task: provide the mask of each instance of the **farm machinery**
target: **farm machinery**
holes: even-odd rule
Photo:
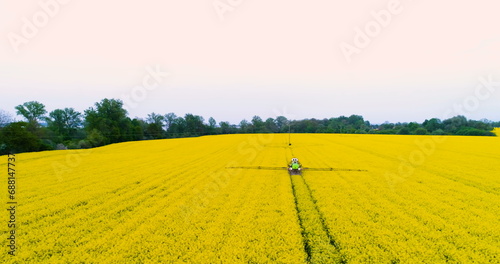
[[[297,158],[292,158],[291,162],[288,166],[288,171],[290,175],[302,175],[302,166],[298,160]]]
[[[289,163],[287,167],[279,167],[257,166],[248,166],[230,167],[226,167],[226,169],[247,169],[270,170],[287,170],[290,175],[302,175],[303,171],[348,171],[367,172],[367,170],[359,169],[334,168],[328,167],[330,168],[323,168],[303,167],[302,165],[299,161],[298,158],[292,158],[291,162]]]

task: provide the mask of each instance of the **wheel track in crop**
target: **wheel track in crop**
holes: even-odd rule
[[[340,254],[339,246],[330,233],[326,225],[324,218],[319,210],[315,200],[313,198],[309,187],[301,175],[290,175],[290,179],[299,222],[301,227],[304,244],[304,249],[308,256],[307,261],[310,263],[346,263],[345,259]],[[292,156],[295,157],[292,149],[290,146],[289,150]]]
[[[461,224],[455,220],[450,223],[450,219],[455,219],[451,213],[446,216],[439,213],[438,207],[446,211],[453,210],[459,215],[460,211],[456,209],[458,199],[454,196],[455,201],[450,200],[437,196],[430,199],[417,199],[413,202],[401,203],[400,202],[408,201],[409,197],[406,197],[399,192],[389,192],[382,194],[375,191],[381,189],[373,188],[365,184],[361,185],[357,184],[358,180],[350,174],[340,173],[335,178],[338,183],[343,182],[347,187],[343,189],[352,189],[354,193],[350,196],[357,197],[352,200],[357,202],[351,205],[357,204],[362,207],[373,208],[372,212],[379,210],[392,214],[397,215],[401,222],[409,224],[400,226],[394,226],[389,223],[383,225],[379,224],[375,224],[377,229],[383,229],[387,232],[391,232],[396,229],[403,232],[408,236],[412,237],[416,245],[425,245],[424,248],[429,248],[436,247],[436,241],[420,234],[428,234],[435,231],[433,226],[427,225],[427,221],[439,226],[439,223],[446,223],[446,231],[448,236],[453,235],[454,231],[448,230],[460,230]],[[319,204],[321,212],[328,218],[332,219],[336,215],[331,212],[325,211],[325,202],[329,199],[324,196],[324,191],[317,190],[323,182],[311,182],[316,177],[308,174],[305,180],[311,184],[314,198],[324,203]],[[320,152],[308,149],[300,153],[301,156],[306,156],[320,165],[327,165]],[[433,194],[426,189],[418,187],[412,190],[414,197],[428,197]],[[436,170],[429,169],[425,167],[427,172],[426,177],[438,178],[442,181],[448,181],[444,176]],[[463,240],[454,238],[453,240],[440,242],[440,247],[445,248],[461,247],[454,242]],[[469,237],[467,241],[471,244],[479,244],[481,240],[476,237]],[[329,228],[335,232],[339,232],[332,221],[328,221]],[[476,256],[474,251],[466,252],[471,256]],[[341,243],[347,239],[339,237]],[[345,245],[347,249],[353,245]],[[482,212],[478,210],[477,217]],[[381,201],[385,206],[380,206]],[[464,209],[467,204],[463,203]],[[374,186],[380,188],[379,184]],[[481,238],[486,237],[482,234]],[[469,208],[469,214],[472,214]],[[429,168],[436,168],[432,166]]]

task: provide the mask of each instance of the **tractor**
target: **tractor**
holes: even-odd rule
[[[288,166],[288,171],[290,175],[302,175],[302,166],[298,160],[297,158],[292,158],[292,159],[289,165]]]

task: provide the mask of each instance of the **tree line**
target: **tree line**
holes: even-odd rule
[[[145,118],[130,118],[121,100],[111,99],[103,99],[81,113],[72,108],[57,109],[48,113],[42,103],[35,101],[26,102],[15,107],[16,114],[23,117],[24,121],[17,121],[5,111],[0,111],[0,154],[27,152],[60,149],[82,149],[96,147],[119,142],[158,139],[188,137],[207,135],[250,133],[325,133],[374,134],[425,135],[452,135],[495,136],[492,132],[493,127],[500,127],[500,122],[482,121],[469,120],[463,116],[457,116],[444,120],[434,118],[427,120],[420,124],[415,122],[405,123],[397,123],[371,124],[361,116],[355,115],[321,119],[288,120],[284,115],[264,120],[258,116],[254,116],[251,120],[242,120],[238,125],[223,121],[218,123],[211,116],[206,123],[202,116],[186,114],[182,117],[172,113],[163,114],[151,113]]]

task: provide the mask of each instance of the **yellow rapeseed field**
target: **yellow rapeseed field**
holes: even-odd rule
[[[0,213],[3,248],[0,263],[472,263],[498,263],[500,254],[500,173],[500,137],[452,137],[371,135],[292,134],[290,147],[287,134],[264,135],[231,135],[121,143],[88,150],[68,150],[18,154],[16,158],[17,179],[16,256],[9,256],[7,244],[9,212]],[[296,156],[306,168],[336,168],[331,171],[304,171],[302,176],[289,176],[286,169],[280,169]],[[7,156],[0,156],[0,167],[7,179]],[[7,183],[3,192],[1,203],[7,203]],[[258,166],[276,167],[276,170],[257,169]],[[366,171],[334,170],[340,168]]]

